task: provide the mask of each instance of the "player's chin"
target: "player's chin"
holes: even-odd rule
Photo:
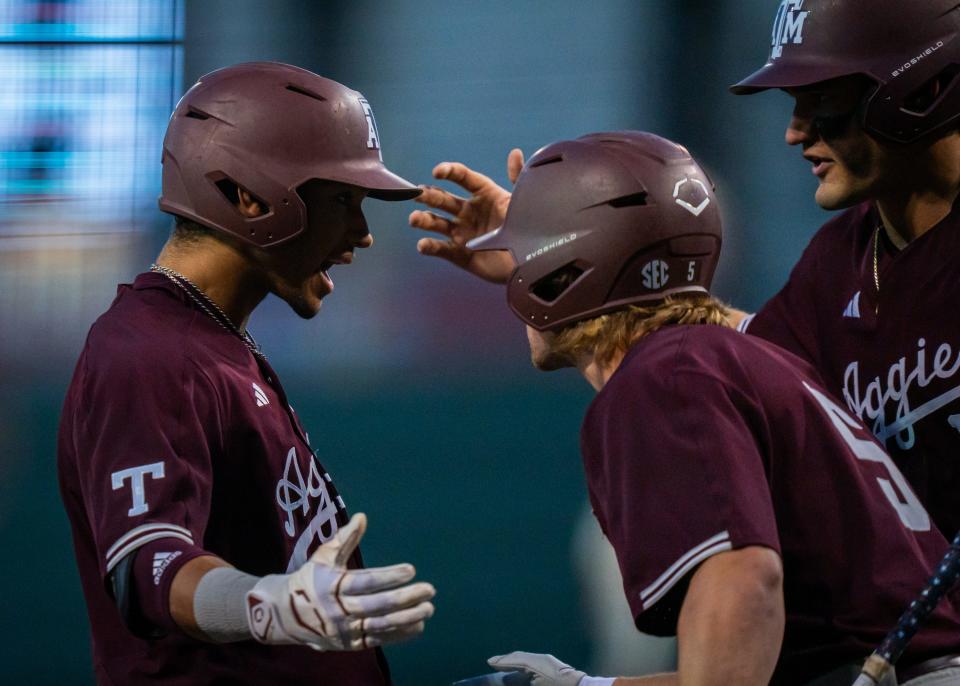
[[[321,279],[318,275],[302,283],[300,287],[288,297],[284,298],[294,312],[303,319],[310,319],[314,317],[320,312],[323,299],[332,293],[332,285],[328,279]]]
[[[575,365],[567,356],[558,354],[550,350],[541,350],[531,349],[531,361],[534,367],[541,371],[554,371],[562,369],[574,367]]]
[[[303,319],[311,319],[320,313],[322,303],[318,301],[314,303],[302,299],[298,299],[288,303],[296,314]]]
[[[858,189],[844,179],[832,179],[828,177],[820,182],[815,194],[815,200],[822,209],[830,211],[847,209],[860,203],[869,198],[869,193],[864,193],[862,189]]]

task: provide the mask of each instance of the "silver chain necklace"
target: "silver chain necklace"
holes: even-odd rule
[[[161,274],[166,277],[183,291],[209,316],[227,331],[237,336],[254,355],[266,360],[265,356],[251,334],[245,330],[241,331],[218,305],[203,292],[200,288],[184,275],[174,270],[154,263],[150,267],[150,271]]]

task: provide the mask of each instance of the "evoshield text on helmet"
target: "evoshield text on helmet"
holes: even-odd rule
[[[183,97],[172,114],[163,145],[163,182],[160,209],[264,248],[277,245],[298,236],[307,226],[306,206],[297,191],[304,183],[316,179],[339,182],[367,189],[371,197],[386,200],[407,200],[421,193],[417,187],[386,169],[382,160],[379,132],[369,103],[360,93],[303,69],[280,63],[254,61],[218,70],[203,76]],[[238,187],[252,194],[266,209],[265,214],[251,218],[243,216],[235,206]]]
[[[735,94],[750,94],[771,88],[798,88],[845,76],[863,75],[877,84],[868,91],[860,113],[863,129],[878,137],[900,143],[909,143],[956,125],[960,116],[960,38],[960,4],[954,0],[781,0],[775,17],[768,60],[763,67],[731,88]]]
[[[510,250],[517,265],[508,283],[508,304],[525,323],[539,330],[552,330],[634,304],[659,302],[671,294],[707,291],[715,271],[721,242],[721,217],[711,181],[685,148],[655,135],[633,131],[588,134],[578,139],[553,143],[538,151],[526,164],[517,181],[503,226],[468,243],[475,250]]]

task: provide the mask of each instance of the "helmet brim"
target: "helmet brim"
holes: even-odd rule
[[[750,95],[771,89],[792,88],[798,88],[833,79],[853,73],[848,68],[826,65],[822,63],[803,63],[785,61],[781,62],[769,62],[752,74],[741,81],[728,88],[734,95]]]
[[[384,167],[380,166],[352,173],[350,177],[342,180],[367,190],[369,197],[386,201],[403,201],[412,199],[422,194],[422,189]]]

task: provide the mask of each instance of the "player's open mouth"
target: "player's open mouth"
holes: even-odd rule
[[[334,284],[329,274],[329,270],[336,265],[346,265],[352,263],[353,253],[348,251],[341,254],[335,258],[324,261],[320,266],[316,273],[320,275],[322,280],[329,291],[332,292],[334,288]]]
[[[833,159],[809,155],[805,155],[804,158],[811,162],[812,166],[812,173],[819,178],[824,178],[834,163]]]

